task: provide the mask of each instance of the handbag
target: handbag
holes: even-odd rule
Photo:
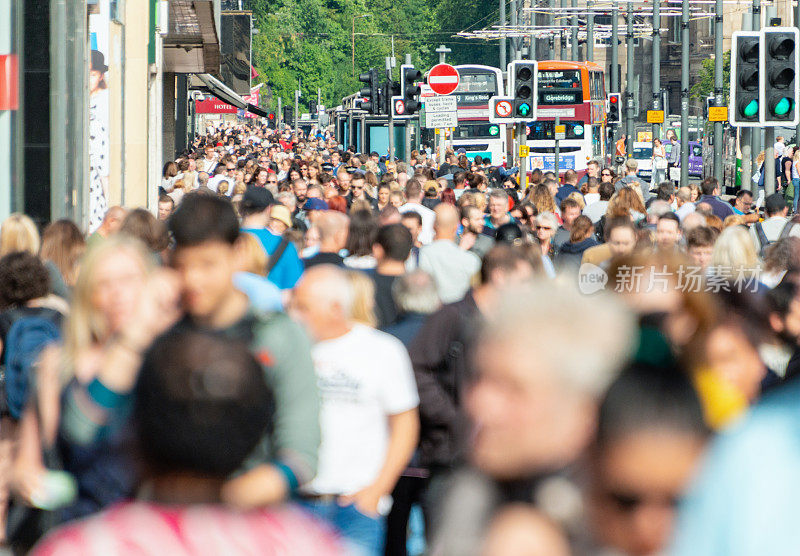
[[[655,163],[654,165],[656,170],[664,170],[668,167],[666,159],[662,157],[659,157],[655,159]]]

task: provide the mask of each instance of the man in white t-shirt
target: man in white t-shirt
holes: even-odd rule
[[[408,212],[416,212],[422,217],[422,229],[419,235],[419,240],[422,245],[426,245],[432,242],[434,238],[434,228],[435,214],[432,210],[422,205],[422,200],[424,196],[422,185],[416,178],[408,181],[405,187],[406,203],[399,207],[400,214]]]
[[[390,493],[416,448],[419,433],[418,394],[410,360],[404,345],[394,337],[353,321],[351,315],[354,292],[344,271],[331,265],[318,265],[307,270],[296,287],[291,304],[291,314],[304,324],[316,343],[312,351],[321,399],[320,421],[322,435],[317,476],[305,489],[304,505],[314,513],[332,523],[352,546],[348,553],[383,554],[385,517],[391,506]]]

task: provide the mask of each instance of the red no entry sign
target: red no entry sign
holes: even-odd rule
[[[448,64],[438,64],[431,69],[428,75],[428,84],[435,93],[439,95],[448,95],[455,91],[460,81],[459,74],[456,68]]]
[[[510,116],[512,110],[512,106],[510,102],[504,100],[496,103],[495,110],[497,116],[502,118]]]
[[[405,104],[403,100],[401,99],[397,99],[394,104],[395,108],[395,114],[398,115],[403,115],[405,112]]]

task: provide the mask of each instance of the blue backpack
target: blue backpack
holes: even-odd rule
[[[59,327],[52,321],[40,316],[30,316],[18,319],[12,325],[6,338],[4,368],[5,366],[5,402],[9,413],[16,419],[20,418],[27,402],[30,382],[30,375],[41,352],[45,347],[60,340],[61,336]]]

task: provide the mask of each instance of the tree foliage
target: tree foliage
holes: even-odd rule
[[[691,98],[705,102],[705,98],[714,95],[714,59],[706,59],[701,62],[702,65],[698,80],[691,88]],[[726,106],[729,100],[730,78],[731,56],[730,51],[723,52],[723,95]]]
[[[263,90],[267,107],[276,108],[278,96],[285,105],[294,103],[294,91],[299,87],[302,93],[301,106],[306,109],[309,100],[317,98],[317,88],[321,89],[322,103],[326,106],[337,106],[343,98],[363,87],[357,76],[372,67],[384,73],[386,57],[392,55],[392,41],[398,67],[392,76],[398,80],[398,70],[408,53],[418,68],[427,69],[438,60],[435,50],[440,43],[452,48],[448,63],[477,63],[496,66],[498,62],[497,42],[470,41],[454,36],[459,30],[480,28],[497,22],[498,6],[496,0],[323,0],[251,0],[249,7],[253,11],[254,25],[261,32],[253,37],[252,56],[253,64],[260,75],[255,81],[265,83]],[[355,20],[355,69],[352,60],[352,47],[354,16]]]

